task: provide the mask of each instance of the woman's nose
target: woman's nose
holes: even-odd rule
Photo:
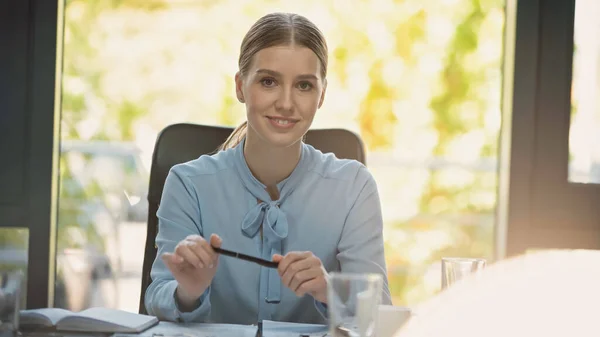
[[[282,89],[277,99],[276,106],[277,109],[285,111],[289,111],[293,110],[293,103],[292,90],[290,89]]]

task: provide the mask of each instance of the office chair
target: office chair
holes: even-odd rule
[[[196,159],[202,155],[214,153],[219,146],[223,143],[232,132],[234,128],[183,123],[167,126],[158,134],[153,153],[150,175],[148,198],[148,210],[147,233],[144,256],[139,312],[143,314],[147,314],[144,302],[146,289],[151,283],[150,271],[157,254],[157,249],[155,242],[158,229],[158,219],[156,215],[160,202],[165,181],[171,167],[177,164]],[[366,164],[365,152],[363,143],[359,136],[350,131],[342,129],[310,129],[306,135],[305,142],[325,153],[334,153],[338,158],[353,159]]]

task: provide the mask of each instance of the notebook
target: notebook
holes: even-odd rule
[[[76,313],[64,309],[54,308],[49,308],[25,310],[20,311],[19,322],[20,327],[26,329],[49,328],[53,328],[59,331],[73,331],[123,333],[139,333],[157,324],[159,320],[155,317],[118,310],[98,307],[99,308],[92,308]]]

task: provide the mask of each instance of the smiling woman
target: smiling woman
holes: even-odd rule
[[[247,71],[240,71],[236,76],[236,91],[238,99],[246,103],[247,116],[249,128],[247,132],[248,146],[252,146],[259,139],[265,142],[275,150],[280,147],[288,147],[298,143],[295,147],[299,148],[299,142],[311,125],[317,110],[322,105],[325,94],[325,80],[320,73],[321,65],[315,53],[310,49],[300,45],[291,44],[271,47],[261,50],[254,55],[254,59]]]
[[[280,146],[289,146],[291,141],[300,141],[299,135],[304,135],[312,123],[316,110],[322,106],[325,94],[328,59],[328,50],[326,42],[320,30],[304,17],[299,15],[270,14],[263,17],[256,22],[242,41],[239,60],[239,70],[235,77],[237,98],[241,102],[246,103],[247,121],[235,130],[222,147],[224,149],[237,145],[245,133],[254,134],[249,137],[249,144],[255,138],[268,139],[268,133],[264,122],[266,118],[274,128],[272,130],[293,130],[281,139],[270,139]],[[256,118],[257,113],[262,117]]]
[[[145,300],[148,313],[167,320],[200,321],[247,324],[262,320],[325,323],[328,312],[327,277],[329,272],[373,273],[383,275],[384,288],[373,296],[391,304],[384,256],[382,215],[376,183],[364,165],[354,160],[338,159],[332,153],[324,154],[302,141],[324,99],[326,83],[327,49],[322,33],[311,21],[297,14],[275,13],[266,15],[250,28],[242,43],[239,70],[235,76],[237,98],[246,105],[247,129],[240,141],[215,154],[174,166],[167,177],[158,211],[159,227],[157,238],[158,254],[151,272],[152,282],[147,289]],[[277,269],[259,268],[254,264],[243,263],[236,259],[220,259],[215,249],[224,245],[278,263]]]

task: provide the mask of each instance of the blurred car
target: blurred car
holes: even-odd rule
[[[146,222],[148,206],[145,196],[147,192],[148,175],[142,164],[139,149],[130,143],[98,141],[64,141],[61,145],[60,178],[57,243],[57,276],[55,288],[55,306],[77,311],[93,306],[102,306],[113,307],[117,301],[118,295],[117,279],[122,270],[121,258],[119,250],[120,234],[119,225],[125,222]]]

